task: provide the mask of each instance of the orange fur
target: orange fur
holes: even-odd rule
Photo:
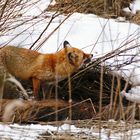
[[[81,50],[73,47],[69,47],[68,41],[67,44],[65,44],[63,49],[53,54],[43,54],[36,51],[30,50],[23,48],[19,48],[11,46],[3,47],[5,48],[0,49],[0,69],[2,69],[2,71],[5,71],[10,74],[19,78],[24,79],[22,80],[32,79],[33,83],[33,88],[34,96],[37,97],[38,91],[40,85],[40,81],[44,81],[45,80],[48,82],[54,82],[57,78],[59,81],[65,78],[69,75],[78,70],[82,64],[84,60],[92,57],[91,54],[87,54],[85,53]]]

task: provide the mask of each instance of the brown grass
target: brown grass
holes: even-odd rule
[[[131,4],[134,0],[102,0],[79,0],[81,1],[75,0],[56,0],[57,4],[53,6],[51,4],[48,9],[50,11],[58,11],[62,12],[66,14],[72,12],[74,8],[76,12],[85,13],[92,13],[100,16],[107,17],[112,17],[125,16],[124,11],[123,13],[123,8],[130,7],[130,2]]]

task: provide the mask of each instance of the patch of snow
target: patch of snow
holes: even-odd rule
[[[121,95],[126,97],[127,100],[137,103],[140,103],[140,86],[135,86],[137,87],[130,88],[132,89],[128,91],[128,93],[124,91],[121,91]]]
[[[99,137],[103,140],[112,139],[121,139],[125,138],[125,136],[129,137],[132,139],[138,140],[137,139],[140,134],[140,129],[136,129],[130,130],[124,132],[120,132],[120,131],[116,133],[112,132],[111,129],[107,129],[101,128],[100,132],[97,128],[96,130],[91,127],[90,129],[88,128],[79,128],[73,125],[65,124],[62,125],[57,127],[58,126],[46,125],[37,125],[33,124],[29,125],[22,125],[14,124],[8,125],[4,124],[0,124],[0,138],[3,139],[26,140],[36,140],[40,138],[41,138],[41,134],[48,132],[50,135],[50,137],[54,135],[53,133],[58,134],[63,134],[67,133],[78,136],[78,134],[80,138],[80,134],[83,134],[90,138],[90,137],[94,138],[93,137],[98,139]],[[109,123],[115,123],[115,121],[111,122]],[[126,124],[122,123],[123,126]]]
[[[140,10],[140,0],[135,0],[133,4],[131,6],[132,12],[135,13],[136,13],[137,10]]]
[[[26,7],[27,8],[25,8],[20,12],[24,15],[23,16],[27,17],[30,16],[36,16],[40,15],[43,11],[47,9],[48,6],[51,2],[51,0],[32,0],[34,1],[30,0],[32,1],[28,1]]]
[[[12,125],[6,125],[6,124],[4,125],[0,124],[0,139],[7,139],[22,140],[35,140],[36,137],[37,139],[37,135],[38,137],[41,132],[42,134],[42,130],[36,128],[36,129],[34,128],[33,130],[32,125],[28,126],[27,125],[23,127],[24,126],[20,126],[16,124]]]
[[[120,23],[116,22],[112,19],[109,20],[97,17],[97,16],[89,14],[89,15],[74,13],[73,15],[69,17],[53,35],[49,37],[49,38],[43,45],[39,51],[42,52],[47,53],[45,52],[51,53],[57,51],[58,47],[62,48],[62,44],[64,40],[68,40],[72,46],[83,49],[86,52],[92,52],[94,55],[94,57],[98,57],[111,51],[118,47],[124,42],[126,42],[126,39],[130,37],[132,34],[136,35],[137,30],[140,28],[138,25],[122,22]],[[30,47],[39,36],[46,26],[46,22],[47,24],[51,18],[52,17],[45,19],[35,19],[31,22],[25,25],[23,25],[9,32],[8,35],[2,36],[1,36],[0,40],[1,44],[5,44],[5,43],[9,42],[10,45],[21,46],[28,48]],[[49,36],[49,35],[60,23],[62,21],[67,17],[63,16],[57,16],[59,17],[55,18],[51,24],[48,29],[43,35],[42,37],[35,46],[35,47],[45,38]],[[134,40],[132,43],[128,44],[128,46],[130,45],[134,45]],[[97,52],[97,54],[95,53],[93,52]],[[133,36],[134,37],[136,38],[136,36]]]

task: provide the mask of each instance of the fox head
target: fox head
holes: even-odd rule
[[[67,57],[67,61],[71,64],[77,67],[77,68],[81,67],[81,65],[85,64],[90,62],[92,57],[94,56],[91,54],[84,53],[82,50],[77,48],[71,47],[70,43],[68,41],[64,41],[64,44],[63,44],[66,57]]]

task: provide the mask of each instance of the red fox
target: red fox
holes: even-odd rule
[[[55,53],[49,54],[43,54],[36,51],[31,50],[23,48],[19,48],[12,46],[7,46],[0,49],[0,72],[4,72],[9,73],[14,76],[24,80],[32,79],[34,97],[37,98],[38,96],[38,91],[40,86],[40,82],[42,81],[53,82],[57,79],[58,79],[58,81],[62,80],[67,77],[74,72],[76,72],[84,62],[85,60],[89,60],[92,58],[92,54],[87,54],[85,53],[81,50],[70,46],[69,42],[68,41],[64,41],[64,48],[59,51]]]

